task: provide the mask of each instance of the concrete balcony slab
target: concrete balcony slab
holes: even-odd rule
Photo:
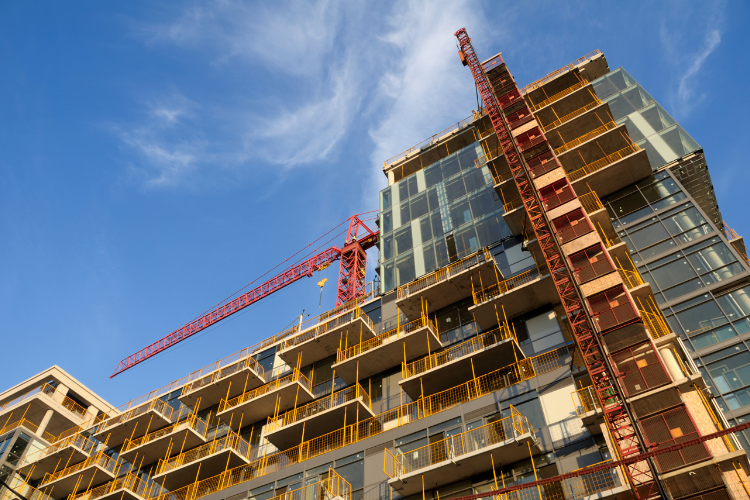
[[[127,440],[142,436],[149,432],[168,426],[178,418],[183,418],[189,412],[189,408],[183,407],[179,410],[174,410],[172,406],[161,400],[156,399],[149,402],[107,419],[97,425],[93,435],[98,441],[106,442],[109,447],[119,446]]]
[[[534,269],[504,281],[504,285],[494,285],[474,294],[474,301],[475,305],[469,308],[469,312],[473,314],[477,323],[481,329],[486,330],[498,324],[498,318],[502,318],[504,309],[506,317],[511,318],[538,308],[546,304],[557,302],[559,298],[547,271],[542,274],[536,269]]]
[[[638,149],[597,169],[594,164],[592,168],[587,167],[568,173],[574,188],[577,192],[586,192],[589,188],[597,193],[600,198],[604,197],[641,180],[652,174],[652,169],[646,151],[642,149]]]
[[[236,396],[246,391],[254,389],[266,383],[262,375],[264,371],[253,358],[249,356],[207,375],[184,386],[179,399],[186,405],[194,408],[200,398],[200,407],[205,408],[218,404],[222,398]]]
[[[285,450],[293,447],[301,443],[303,439],[307,440],[330,433],[343,427],[368,418],[374,416],[365,394],[332,407],[324,404],[320,405],[313,403],[308,406],[313,406],[309,412],[309,416],[297,420],[286,425],[282,425],[268,432],[266,438],[280,450]],[[278,418],[283,421],[283,414]]]
[[[343,336],[360,339],[360,333],[363,340],[375,337],[374,325],[372,321],[360,308],[343,313],[283,341],[280,348],[279,357],[291,366],[296,366],[298,355],[302,353],[302,362],[301,367],[328,357],[334,355],[341,346]]]
[[[170,458],[163,470],[154,475],[154,480],[167,490],[173,490],[195,481],[215,476],[228,469],[250,463],[247,449],[243,450],[232,447],[222,447],[212,450],[208,448],[214,443],[208,443],[203,446],[179,456]],[[183,456],[188,455],[195,450],[199,450],[185,462],[178,459]],[[205,447],[205,452],[201,449]]]
[[[360,380],[398,365],[406,358],[406,362],[426,355],[442,347],[439,337],[431,322],[420,319],[399,327],[360,344],[339,352],[338,357],[339,361],[332,365],[336,375],[348,383],[355,383],[358,375]]]
[[[52,474],[44,477],[38,488],[47,491],[54,491],[55,498],[64,498],[70,495],[87,489],[90,484],[97,485],[110,480],[114,478],[118,464],[118,462],[107,455],[100,454],[74,466],[69,466]]]
[[[239,429],[240,423],[244,426],[250,423],[266,420],[268,416],[273,415],[278,401],[279,411],[285,411],[297,405],[308,403],[314,399],[309,381],[303,376],[296,377],[292,374],[254,390],[226,401],[222,401],[219,406],[217,415],[223,422],[228,424],[235,431]]]
[[[207,423],[194,416],[171,426],[130,441],[126,441],[121,450],[119,456],[131,463],[136,463],[136,459],[145,463],[153,463],[166,456],[169,450],[190,449],[205,443],[208,429]]]
[[[501,328],[478,335],[473,339],[410,364],[407,368],[407,376],[399,381],[399,385],[413,400],[417,400],[422,394],[429,395],[448,389],[464,382],[509,365],[525,358],[522,350],[512,335],[500,335]]]
[[[41,479],[48,473],[53,473],[56,468],[60,469],[60,463],[64,466],[72,466],[84,461],[89,458],[91,454],[97,451],[95,443],[79,434],[77,434],[36,452],[28,454],[24,459],[23,465],[18,470],[23,476],[35,481]]]
[[[485,249],[399,288],[397,292],[396,306],[409,318],[419,317],[423,310],[423,304],[427,305],[428,314],[472,295],[472,286],[477,287],[483,282],[496,281],[499,274],[492,256],[489,251]]]
[[[528,433],[514,436],[501,442],[487,446],[482,446],[472,451],[458,455],[447,452],[448,457],[428,465],[400,475],[388,481],[389,485],[403,497],[422,492],[422,479],[424,479],[424,488],[438,488],[473,476],[480,473],[492,470],[491,453],[495,462],[495,467],[503,466],[529,458],[529,450],[527,443],[531,446],[532,453],[538,453],[540,449],[532,433]],[[404,457],[408,461],[409,452]]]
[[[517,199],[506,204],[506,209],[503,215],[504,220],[513,234],[514,235],[521,235],[525,231],[531,231],[532,226],[526,210],[520,198]]]

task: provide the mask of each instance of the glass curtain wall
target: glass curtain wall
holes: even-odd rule
[[[381,228],[382,233],[380,245],[381,273],[385,293],[491,244],[512,236],[502,217],[502,204],[493,188],[494,181],[488,167],[476,168],[475,161],[482,147],[476,142],[380,191]]]
[[[618,125],[624,123],[632,140],[645,149],[654,170],[689,153],[701,149],[698,144],[625,70],[619,68],[591,82],[599,99],[608,103],[614,120]]]

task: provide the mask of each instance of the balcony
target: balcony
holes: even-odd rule
[[[162,487],[168,490],[173,490],[193,481],[215,476],[227,469],[250,463],[258,447],[252,449],[247,440],[240,437],[237,433],[231,431],[225,436],[167,459],[160,459],[155,471],[154,478]]]
[[[39,486],[46,491],[50,491],[54,490],[55,498],[63,498],[69,495],[86,489],[96,476],[97,482],[105,481],[114,478],[118,469],[120,462],[100,451],[83,462],[70,466],[64,468],[53,473],[46,473]]]
[[[300,366],[307,365],[325,358],[334,355],[341,346],[343,337],[369,339],[375,337],[374,324],[366,313],[358,307],[350,311],[345,312],[283,341],[280,347],[279,356],[290,365],[297,365],[298,354],[302,353],[302,362]]]
[[[221,418],[222,422],[229,424],[233,430],[239,430],[239,425],[265,420],[269,415],[273,415],[276,410],[285,411],[293,407],[297,404],[304,404],[314,399],[310,380],[295,368],[290,374],[279,378],[270,383],[231,399],[227,400],[222,399],[219,405],[217,416]]]
[[[582,135],[573,140],[569,141],[554,149],[554,153],[558,157],[603,134],[608,131],[616,128],[617,126],[614,121],[609,121]]]
[[[487,248],[482,250],[448,266],[442,268],[419,279],[398,288],[396,306],[408,317],[418,317],[424,310],[426,305],[430,311],[436,311],[463,298],[471,296],[472,284],[476,285],[484,281],[497,280],[495,261]]]
[[[29,474],[29,478],[35,481],[41,479],[45,474],[53,471],[60,464],[74,465],[87,459],[91,454],[96,452],[98,448],[94,442],[79,434],[75,434],[38,451],[27,454],[19,471],[25,476]]]
[[[571,393],[576,413],[586,426],[594,431],[594,433],[599,433],[598,425],[603,421],[603,412],[593,386],[588,386]],[[595,429],[591,428],[598,427]]]
[[[520,235],[526,230],[532,227],[525,207],[521,198],[519,197],[503,203],[504,210],[503,217],[511,232],[515,235]]]
[[[11,422],[6,422],[11,417],[9,416],[4,425],[0,430],[0,435],[4,434],[20,427],[22,427],[30,431],[38,436],[40,435],[39,430],[39,426],[23,418]],[[46,432],[44,432],[43,439],[50,443],[54,442],[56,437]]]
[[[532,98],[527,99],[530,103],[530,108],[536,112],[553,103],[589,85],[589,81],[583,78],[574,83],[570,86],[548,97],[545,94],[539,97],[544,97],[544,99],[536,103],[532,102]]]
[[[332,432],[345,426],[374,416],[371,409],[371,400],[366,390],[358,384],[354,385],[335,392],[329,395],[275,417],[269,415],[266,430],[266,439],[282,451],[299,444],[305,439],[311,439]]]
[[[407,361],[430,354],[432,350],[442,347],[437,329],[424,313],[419,319],[400,325],[396,328],[353,346],[338,351],[336,363],[332,365],[336,375],[349,384],[353,383],[398,365],[402,361]]]
[[[144,500],[149,498],[149,494],[150,488],[148,483],[139,478],[136,474],[129,473],[123,476],[95,488],[82,492],[67,499],[70,500],[102,500],[106,499],[121,500]]]
[[[568,177],[577,191],[584,192],[587,188],[593,190],[600,196],[606,196],[647,177],[653,172],[645,150],[641,149],[637,144],[630,144],[570,172],[568,172]],[[620,138],[613,134],[612,141],[622,142]],[[603,146],[606,151],[618,146],[607,147],[605,143]],[[599,142],[608,142],[606,135]],[[601,156],[601,152],[597,151],[597,156]]]
[[[544,124],[542,128],[545,133],[563,125],[587,113],[603,104],[591,90],[591,86],[572,94],[566,99],[554,105],[541,110],[535,113],[538,120]],[[554,108],[562,108],[557,110]]]
[[[170,426],[147,434],[138,438],[125,440],[119,454],[122,458],[132,463],[136,463],[136,458],[148,464],[166,456],[178,446],[182,449],[190,449],[205,443],[207,434],[209,430],[209,424],[200,418],[193,412],[182,420]]]
[[[511,463],[528,458],[531,452],[539,452],[540,448],[533,429],[525,417],[518,412],[514,407],[510,406],[511,415],[500,420],[444,439],[406,453],[394,455],[386,448],[384,459],[384,472],[390,477],[388,484],[403,497],[421,492],[423,487],[431,489],[440,487],[492,469],[490,454],[501,458],[502,463]]]
[[[5,422],[16,420],[20,417],[24,421],[34,426],[33,431],[37,432],[38,423],[42,422],[47,411],[54,410],[52,417],[44,430],[48,438],[55,439],[51,437],[67,429],[82,424],[87,414],[87,410],[67,396],[65,391],[49,384],[43,384],[12,400],[7,402],[0,408],[0,412]]]
[[[253,352],[252,348],[247,348],[204,368],[197,374],[198,378],[183,386],[179,399],[187,406],[195,407],[200,398],[200,406],[205,408],[218,404],[222,397],[226,397],[229,390],[229,397],[236,396],[247,390],[251,390],[264,384],[264,370],[252,356]]]
[[[105,420],[98,424],[94,433],[94,438],[107,443],[109,447],[115,447],[125,442],[126,439],[141,436],[152,430],[159,429],[176,421],[191,411],[188,407],[182,406],[177,410],[161,399],[154,399],[148,402]]]
[[[417,400],[422,394],[430,395],[455,386],[457,381],[470,380],[521,360],[525,357],[517,342],[513,331],[505,324],[501,327],[480,334],[467,341],[402,366],[402,380],[398,381],[401,387],[413,400]]]
[[[473,296],[474,306],[469,308],[469,312],[473,314],[476,322],[483,331],[500,324],[503,316],[512,318],[545,305],[559,300],[555,287],[549,279],[549,272],[544,268],[537,267],[481,289],[475,289]]]

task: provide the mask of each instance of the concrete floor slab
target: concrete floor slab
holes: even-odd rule
[[[296,401],[298,405],[308,403],[314,399],[313,394],[302,384],[297,380],[245,400],[216,414],[222,421],[229,425],[233,430],[237,431],[241,422],[243,427],[251,423],[259,421],[266,421],[267,417],[273,414],[278,399],[280,413],[293,407]]]
[[[578,192],[587,192],[589,188],[597,193],[601,199],[625,187],[633,184],[647,177],[652,174],[652,169],[645,149],[641,149],[601,168],[572,182],[573,188]]]
[[[559,302],[559,298],[555,287],[548,273],[541,276],[537,273],[534,277],[530,278],[528,282],[514,287],[506,292],[502,293],[469,308],[469,312],[473,314],[477,323],[482,330],[487,330],[498,324],[498,315],[502,317],[503,307],[507,317],[511,318],[538,308],[546,304]]]
[[[424,326],[406,334],[402,330],[398,335],[395,331],[390,335],[383,334],[377,338],[381,339],[377,343],[371,342],[372,347],[367,350],[338,363],[333,364],[332,368],[336,371],[336,375],[349,384],[354,383],[357,376],[357,364],[360,380],[381,372],[394,366],[398,366],[405,357],[407,362],[425,355],[443,346],[438,336],[431,326]]]
[[[195,481],[211,477],[220,474],[225,470],[249,463],[251,461],[233,448],[226,448],[218,452],[207,455],[178,467],[170,469],[159,474],[154,475],[154,480],[168,490],[173,490]]]
[[[84,461],[89,457],[90,447],[85,449],[74,442],[50,450],[45,452],[43,457],[23,465],[18,470],[25,478],[30,472],[29,479],[35,481],[43,478],[46,473],[53,473],[55,469],[60,469],[64,467],[74,465]]]
[[[333,318],[284,341],[279,352],[279,357],[291,366],[296,366],[298,355],[302,353],[302,362],[300,366],[304,366],[336,354],[337,350],[341,345],[342,336],[359,339],[361,333],[363,341],[372,338],[376,335],[371,321],[366,315],[357,313],[360,309],[356,309]]]
[[[131,439],[143,436],[147,433],[167,426],[171,424],[170,416],[173,410],[168,404],[164,403],[163,405],[159,404],[147,410],[142,411],[138,408],[108,419],[98,426],[97,431],[93,434],[96,439],[103,442],[107,442],[107,447],[116,447],[124,443],[126,439]]]
[[[347,425],[372,417],[374,414],[361,396],[342,404],[302,419],[269,432],[265,437],[280,450],[285,450],[300,444],[303,438],[306,440],[321,436],[342,428]]]
[[[246,360],[237,363],[243,366],[229,366],[201,380],[192,383],[190,389],[178,398],[186,405],[194,408],[200,398],[200,408],[207,408],[219,403],[222,398],[231,398],[261,386],[267,382],[254,370],[254,360],[249,367]]]
[[[94,463],[73,473],[61,477],[47,483],[41,483],[38,488],[43,491],[51,492],[55,498],[65,498],[71,494],[83,491],[90,487],[92,488],[113,479],[114,478],[113,467],[104,467],[98,463]]]
[[[155,462],[167,456],[167,451],[171,449],[174,452],[181,449],[188,450],[205,443],[206,439],[202,433],[194,429],[190,421],[179,424],[170,432],[160,433],[142,444],[139,444],[136,440],[137,445],[124,451],[120,451],[120,457],[131,463],[142,463],[147,464]]]
[[[497,343],[413,376],[400,380],[399,384],[406,393],[414,400],[419,399],[423,389],[426,396],[454,387],[458,381],[465,381],[491,372],[525,358],[523,352],[515,339],[506,339]]]

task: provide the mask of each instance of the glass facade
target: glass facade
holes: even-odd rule
[[[625,70],[619,68],[591,82],[599,99],[608,103],[614,120],[618,125],[624,123],[632,140],[647,152],[653,170],[701,148],[684,130]]]
[[[383,189],[380,194],[381,226],[382,235],[380,240],[381,276],[384,293],[447,264],[511,236],[510,232],[502,217],[503,206],[493,188],[494,181],[488,167],[476,168],[475,161],[481,152],[480,143],[476,142]]]

